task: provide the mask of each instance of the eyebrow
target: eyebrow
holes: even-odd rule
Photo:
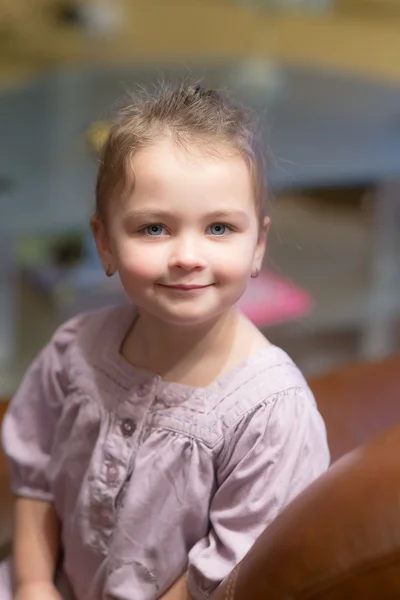
[[[235,218],[243,220],[247,222],[249,217],[247,213],[242,210],[236,209],[228,210],[221,210],[210,213],[207,217],[213,220],[222,219],[230,219]]]
[[[139,209],[132,209],[125,215],[124,220],[135,220],[143,218],[154,219],[162,219],[170,216],[170,212],[157,209],[143,209],[137,208]]]
[[[133,220],[143,219],[143,218],[155,220],[161,220],[173,217],[173,213],[164,210],[156,209],[141,209],[139,208],[130,210],[123,219],[128,221]],[[229,219],[239,219],[246,222],[248,221],[248,215],[245,211],[236,209],[228,209],[224,210],[218,210],[204,215],[204,219],[209,221]]]

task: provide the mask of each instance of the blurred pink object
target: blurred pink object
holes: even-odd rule
[[[258,278],[250,280],[246,291],[239,302],[239,307],[246,316],[257,326],[264,326],[302,317],[309,313],[312,307],[313,303],[311,296],[304,290],[286,279],[279,276],[268,270],[262,270]]]

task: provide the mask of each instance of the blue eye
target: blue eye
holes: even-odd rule
[[[164,228],[162,225],[158,224],[152,224],[147,226],[143,229],[144,233],[150,236],[157,237],[163,234],[164,232]]]
[[[224,224],[222,223],[213,223],[209,228],[211,234],[215,236],[220,236],[224,235],[229,228]]]

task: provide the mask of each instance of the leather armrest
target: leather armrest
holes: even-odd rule
[[[396,423],[400,423],[400,353],[382,361],[371,363],[365,362],[349,365],[310,379],[309,384],[316,398],[319,409],[325,421],[327,428],[329,445],[333,462],[346,453],[365,443]]]

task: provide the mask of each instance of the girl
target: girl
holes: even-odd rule
[[[96,212],[91,223],[99,255],[107,276],[118,274],[132,304],[81,315],[62,325],[31,366],[9,408],[3,426],[3,444],[10,463],[13,490],[17,496],[13,563],[2,564],[0,600],[53,600],[63,598],[82,600],[208,599],[279,511],[329,465],[325,428],[307,384],[287,354],[269,343],[235,307],[250,277],[258,276],[264,254],[269,220],[263,215],[266,195],[263,163],[248,113],[220,93],[197,86],[160,90],[155,97],[143,95],[120,113],[103,148],[96,189]]]

